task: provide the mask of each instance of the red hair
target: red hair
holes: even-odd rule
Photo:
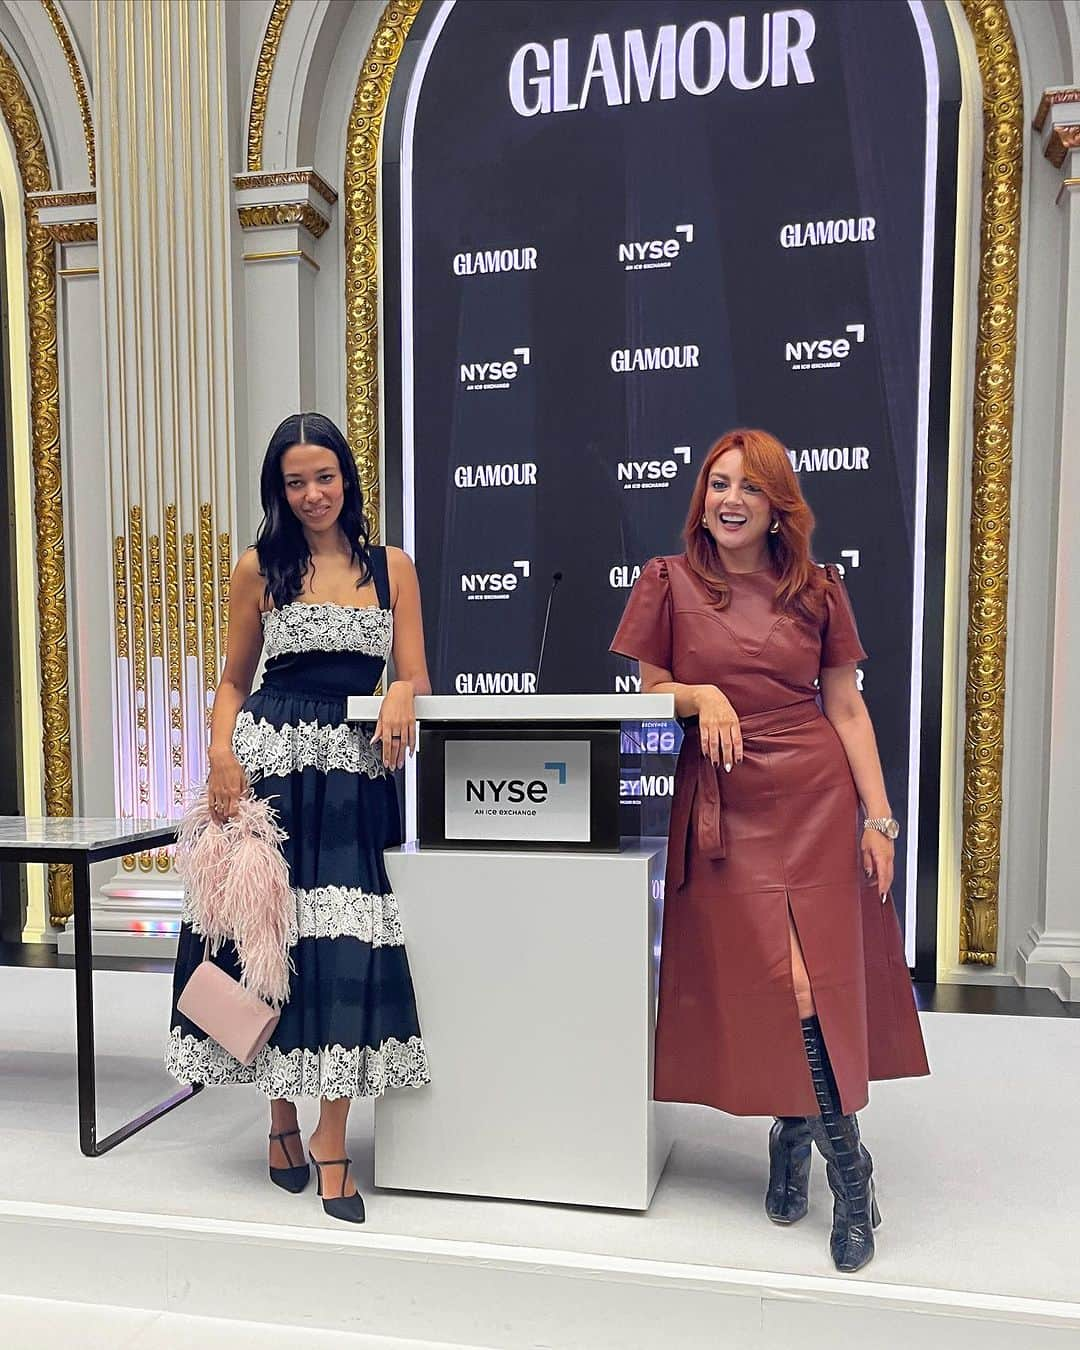
[[[741,428],[726,432],[709,450],[695,483],[683,532],[689,568],[701,579],[721,610],[730,602],[730,586],[717,547],[703,523],[704,505],[712,466],[718,457],[735,448],[743,455],[743,475],[763,490],[779,523],[779,531],[766,536],[772,563],[779,576],[776,594],[777,607],[816,620],[819,616],[826,577],[810,558],[810,542],[814,526],[814,516],[802,494],[786,449],[773,435],[761,430]]]

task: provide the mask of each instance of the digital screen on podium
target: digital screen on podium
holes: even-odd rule
[[[590,838],[590,746],[587,741],[537,740],[447,740],[445,747],[445,839],[563,842],[587,842]]]

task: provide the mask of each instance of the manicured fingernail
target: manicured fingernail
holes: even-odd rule
[[[732,768],[732,764],[726,761],[724,767],[726,772],[730,773]]]
[[[872,876],[872,869],[866,867],[865,874],[868,879]]]

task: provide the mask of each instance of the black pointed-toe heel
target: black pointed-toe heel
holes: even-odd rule
[[[881,1222],[875,1195],[872,1157],[862,1144],[856,1115],[842,1113],[839,1094],[818,1019],[814,1017],[802,1022],[807,1057],[821,1114],[807,1119],[814,1140],[826,1161],[828,1179],[834,1202],[830,1250],[836,1268],[845,1273],[854,1273],[868,1264],[875,1255],[874,1230]]]
[[[363,1223],[366,1217],[363,1199],[358,1192],[351,1196],[342,1196],[322,1199],[324,1211],[330,1216],[343,1221],[355,1223]],[[343,1191],[352,1160],[346,1159],[320,1161],[310,1154],[311,1162],[315,1165],[317,1174],[318,1194],[322,1198],[323,1168],[340,1165],[345,1168],[342,1180]]]
[[[269,1177],[274,1184],[293,1194],[300,1194],[306,1187],[310,1178],[310,1168],[306,1161],[300,1164],[282,1168],[269,1167]],[[269,1139],[280,1143],[286,1158],[290,1157],[288,1147],[284,1141],[293,1136],[300,1137],[299,1128],[288,1131],[270,1134]]]
[[[768,1218],[774,1223],[786,1226],[796,1223],[804,1217],[808,1210],[808,1193],[812,1151],[812,1134],[805,1117],[782,1117],[775,1120],[769,1134],[769,1152],[770,1168],[769,1183],[765,1199],[765,1207]]]

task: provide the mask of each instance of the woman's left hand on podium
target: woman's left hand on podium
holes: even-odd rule
[[[383,699],[378,720],[372,739],[373,743],[381,743],[383,765],[392,770],[404,766],[406,751],[415,752],[416,736],[416,725],[414,707],[414,691],[411,683],[407,681],[397,681],[389,687]]]

